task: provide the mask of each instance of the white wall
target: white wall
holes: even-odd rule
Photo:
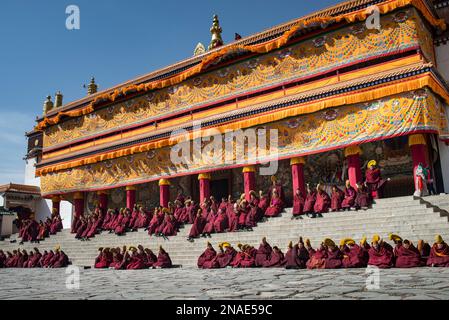
[[[40,178],[35,176],[35,170],[36,158],[26,159],[25,171],[24,184],[28,185],[39,186],[40,188]],[[35,204],[36,220],[43,220],[47,217],[51,215],[52,201],[48,199],[38,199]],[[67,201],[61,201],[60,206],[60,215],[63,220],[63,228],[66,229],[71,227],[72,211],[72,204]]]
[[[437,68],[440,74],[449,82],[449,44],[444,45],[436,46],[435,45],[436,60],[437,64]]]

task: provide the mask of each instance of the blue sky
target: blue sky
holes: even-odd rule
[[[26,151],[25,132],[33,129],[35,117],[42,114],[42,106],[46,96],[60,90],[64,96],[64,103],[77,99],[85,95],[82,85],[88,83],[91,76],[95,76],[101,90],[191,56],[197,43],[202,42],[207,46],[210,39],[209,31],[213,14],[218,13],[225,43],[233,41],[235,32],[245,36],[340,2],[336,0],[279,0],[275,1],[253,0],[209,0],[173,1],[75,0],[71,1],[55,0],[3,0],[0,4],[0,120],[0,184],[11,182],[23,183],[25,163],[22,159]],[[80,30],[67,30],[65,26],[67,5],[79,6],[81,19]]]

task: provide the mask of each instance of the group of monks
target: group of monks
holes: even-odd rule
[[[128,248],[125,245],[121,250],[119,247],[115,248],[99,248],[99,254],[95,260],[95,268],[107,268],[119,270],[131,270],[153,268],[170,268],[173,266],[169,254],[160,245],[158,256],[156,256],[150,248],[145,248],[139,244],[137,248],[132,246]]]
[[[317,249],[313,249],[308,238],[304,242],[301,236],[297,244],[289,243],[285,256],[277,246],[271,246],[264,237],[258,249],[250,245],[237,244],[239,251],[235,250],[230,243],[220,243],[218,253],[209,242],[206,249],[198,259],[197,267],[206,269],[231,267],[238,268],[263,267],[283,267],[289,269],[299,269],[303,268],[312,269],[361,268],[369,265],[381,268],[407,268],[427,266],[432,267],[449,267],[449,246],[445,243],[440,235],[435,236],[435,242],[432,247],[420,239],[416,247],[408,239],[403,239],[397,235],[392,234],[388,237],[395,243],[394,247],[385,241],[381,239],[379,235],[374,235],[370,245],[364,236],[359,245],[351,238],[342,239],[338,247],[332,239],[326,238]]]
[[[65,267],[70,263],[67,255],[58,247],[54,250],[56,251],[50,250],[49,251],[45,250],[42,255],[38,249],[39,248],[34,248],[34,251],[29,251],[17,249],[12,252],[6,251],[6,256],[2,249],[0,252],[0,268],[61,268]]]
[[[38,243],[45,238],[55,234],[63,229],[62,220],[57,210],[55,208],[52,212],[51,216],[47,218],[45,222],[41,221],[39,223],[34,219],[17,219],[16,224],[19,229],[19,236],[21,239],[20,245],[27,241]]]
[[[315,190],[308,185],[306,195],[303,195],[299,189],[295,190],[293,201],[293,215],[292,219],[300,219],[303,213],[312,218],[321,217],[324,212],[333,211],[367,209],[372,202],[373,198],[377,198],[381,196],[382,190],[385,184],[390,179],[384,180],[381,177],[381,172],[375,160],[370,160],[367,165],[365,173],[365,181],[357,183],[355,189],[351,184],[349,180],[346,181],[344,191],[335,185],[331,188],[331,196],[325,191],[323,185],[318,184]]]

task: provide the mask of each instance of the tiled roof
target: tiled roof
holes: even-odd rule
[[[9,184],[1,185],[0,188],[0,192],[10,192],[23,193],[39,195],[41,194],[40,189],[40,188],[36,186],[18,184],[10,183]]]

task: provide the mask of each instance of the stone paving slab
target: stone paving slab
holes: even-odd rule
[[[380,299],[384,300],[435,299],[449,299],[449,268],[425,268],[380,270],[379,287],[374,290],[368,290],[366,286],[367,275],[364,269],[319,270],[252,269],[236,269],[202,270],[191,268],[181,268],[179,269],[157,269],[126,271],[85,269],[80,269],[80,289],[67,289],[66,284],[67,278],[66,269],[0,269],[0,299],[53,299],[103,299],[112,300],[135,299],[254,299]]]

